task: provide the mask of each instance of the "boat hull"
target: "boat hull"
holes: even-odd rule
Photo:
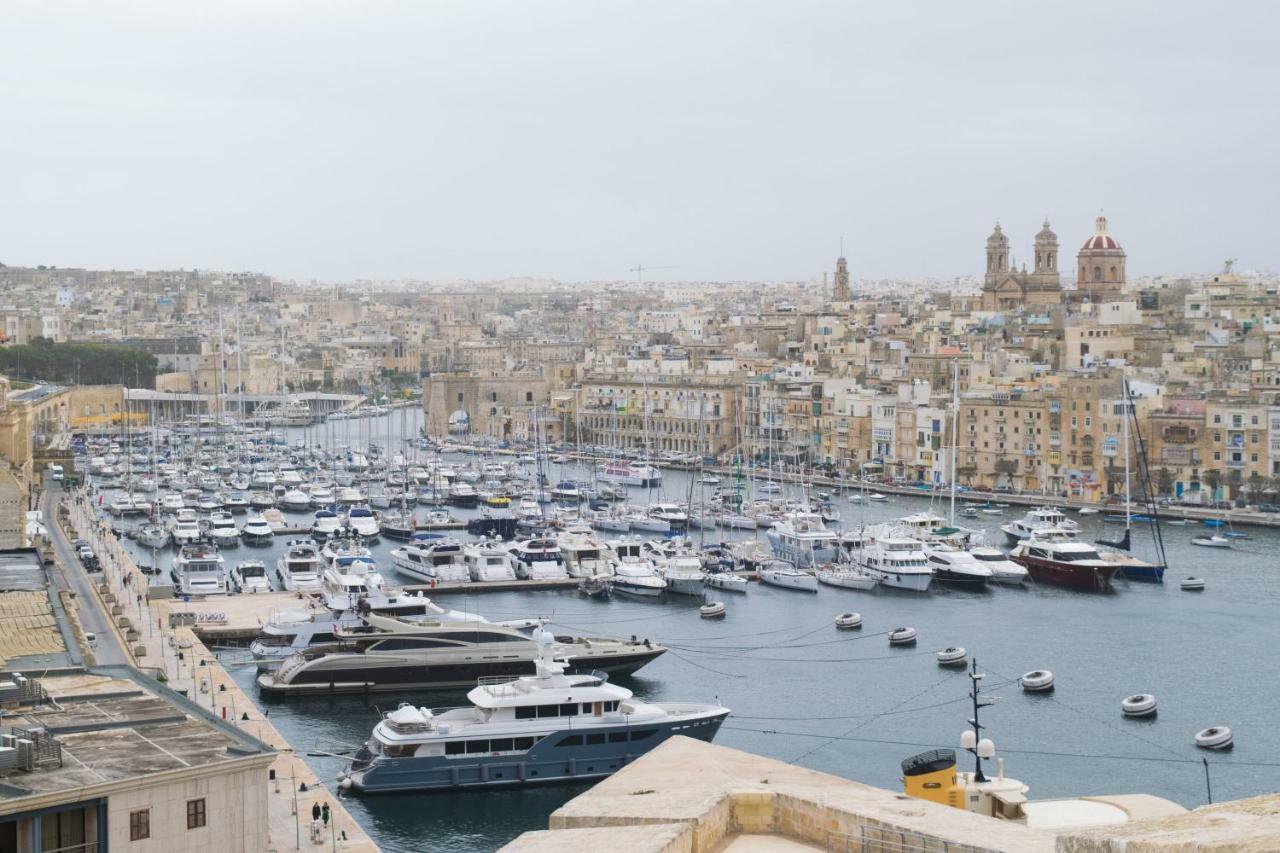
[[[1093,564],[1069,563],[1028,556],[1010,557],[1027,569],[1031,577],[1037,582],[1087,592],[1112,592],[1112,582],[1119,566],[1100,566]]]

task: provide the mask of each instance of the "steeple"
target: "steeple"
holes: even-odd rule
[[[849,288],[849,277],[846,260],[843,256],[843,246],[841,246],[842,252],[842,256],[837,259],[837,263],[834,281],[833,292],[833,301],[838,302],[848,302],[850,297]]]
[[[1007,236],[1003,232],[1001,226],[998,221],[987,241],[986,248],[987,263],[986,270],[986,278],[989,283],[993,283],[1000,275],[1008,272],[1010,268],[1009,243]]]

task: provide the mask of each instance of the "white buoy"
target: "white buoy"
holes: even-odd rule
[[[860,613],[853,612],[839,614],[835,620],[835,624],[838,629],[846,630],[860,628],[862,624],[862,618]]]
[[[962,647],[947,647],[936,652],[936,658],[939,666],[957,667],[964,666],[966,662],[966,650]]]
[[[1202,578],[1192,577],[1188,577],[1180,582],[1180,588],[1185,591],[1203,591],[1205,587],[1205,582]]]
[[[910,645],[915,643],[917,638],[917,630],[913,627],[901,627],[891,630],[888,634],[889,645]]]
[[[1195,743],[1198,748],[1218,750],[1230,748],[1233,744],[1233,735],[1231,729],[1225,726],[1213,726],[1200,731],[1195,736]]]
[[[1157,712],[1157,700],[1152,694],[1134,694],[1123,699],[1121,703],[1122,713],[1128,717],[1145,717],[1154,716]]]
[[[724,617],[726,613],[726,605],[722,602],[708,602],[699,608],[701,617],[709,619],[720,618]]]
[[[1019,679],[1024,692],[1046,692],[1054,689],[1054,674],[1048,670],[1035,670],[1025,674]]]

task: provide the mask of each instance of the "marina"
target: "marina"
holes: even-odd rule
[[[1144,786],[1143,760],[1161,758],[1186,768],[1162,777],[1161,795],[1192,806],[1203,799],[1203,769],[1194,765],[1194,735],[1210,723],[1229,722],[1236,749],[1215,757],[1214,784],[1226,796],[1245,796],[1280,784],[1276,770],[1244,757],[1274,741],[1258,706],[1260,686],[1232,682],[1212,661],[1266,641],[1266,608],[1280,597],[1280,580],[1266,573],[1263,551],[1277,535],[1265,530],[1224,553],[1192,546],[1192,529],[1166,534],[1170,571],[1202,580],[1203,592],[1190,596],[1174,583],[1139,583],[1116,576],[1112,593],[1099,595],[1028,581],[1010,584],[932,584],[924,594],[887,587],[821,583],[808,595],[754,580],[765,562],[735,574],[748,591],[724,598],[720,618],[703,618],[704,599],[679,595],[623,594],[601,601],[579,594],[579,577],[477,581],[470,578],[424,584],[396,572],[390,553],[402,544],[385,536],[367,547],[378,568],[408,595],[426,595],[449,608],[497,621],[537,617],[559,632],[645,638],[668,651],[637,672],[608,679],[646,701],[703,701],[732,709],[716,741],[884,787],[897,787],[898,740],[944,746],[953,707],[964,699],[962,673],[951,679],[938,651],[963,646],[981,656],[996,683],[1016,684],[1019,674],[1048,666],[1056,674],[1053,693],[993,690],[1000,700],[988,714],[1017,736],[1005,739],[1040,794],[1116,791],[1116,776]],[[463,694],[415,689],[277,697],[262,691],[246,647],[272,614],[292,610],[321,614],[318,595],[276,591],[153,601],[168,619],[184,622],[215,648],[233,680],[301,750],[332,789],[390,702],[432,707],[464,701]],[[345,804],[386,849],[408,849],[425,834],[441,840],[438,849],[491,850],[493,835],[480,842],[467,829],[483,814],[501,813],[496,831],[506,837],[544,826],[547,812],[584,788],[573,782],[554,786],[432,795],[430,810],[406,808],[405,793],[346,797]],[[877,501],[843,506],[831,531],[860,542],[859,529],[921,514],[931,501],[911,490]],[[720,529],[688,532],[692,543],[726,542],[725,553],[771,552],[763,530]],[[619,554],[631,553],[639,574],[663,583],[646,545],[656,534],[594,534]],[[295,534],[279,532],[265,545],[242,544],[235,558],[251,557],[273,567]],[[1156,718],[1121,714],[1120,700],[1137,690],[1162,697]],[[979,540],[1000,543],[1008,515],[964,520]],[[1155,649],[1173,662],[1159,671],[1143,666],[1140,655],[1115,659],[1112,649],[1125,646]],[[1109,534],[1101,516],[1069,512],[1079,526],[1078,540],[1088,544]],[[568,462],[555,466],[557,478],[591,483],[591,468]],[[694,474],[663,468],[666,493],[681,494]],[[889,645],[884,638],[904,626],[914,626],[915,645]],[[1072,742],[1086,737],[1106,759],[1073,754]],[[1105,785],[1092,778],[1099,760],[1114,766]],[[123,540],[141,563],[153,555],[137,541]],[[453,507],[457,525],[486,511]],[[807,694],[803,713],[786,701],[796,689]],[[858,610],[855,631],[832,617]],[[1202,688],[1189,687],[1191,673],[1211,673]],[[449,532],[467,547],[481,541],[464,532]],[[799,487],[783,486],[780,497],[800,497]],[[444,454],[455,466],[467,463],[466,454]],[[1099,717],[1131,721],[1098,726]],[[1234,626],[1230,632],[1212,630],[1215,622]],[[162,565],[173,555],[155,552]]]

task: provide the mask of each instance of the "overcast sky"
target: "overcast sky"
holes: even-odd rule
[[[359,2],[69,3],[0,1],[0,262],[119,268],[191,267],[257,271],[303,279],[547,276],[568,280],[625,278],[636,264],[677,267],[650,276],[686,279],[798,279],[830,269],[843,235],[853,277],[980,275],[985,237],[999,218],[1022,258],[1046,214],[1072,256],[1102,209],[1129,256],[1130,275],[1209,271],[1235,256],[1243,268],[1280,268],[1280,3],[1006,2],[586,2]]]

